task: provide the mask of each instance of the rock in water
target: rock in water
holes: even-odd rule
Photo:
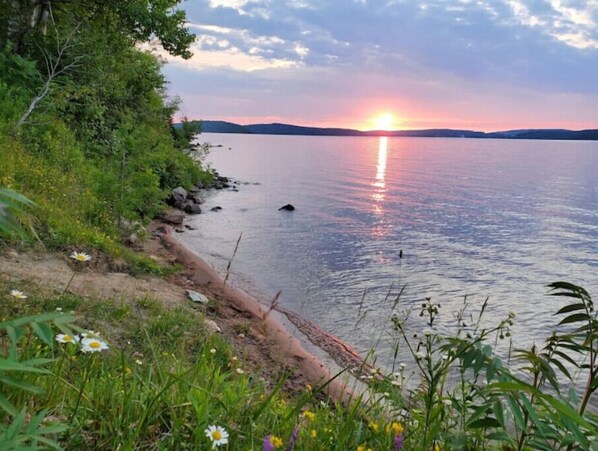
[[[197,204],[193,204],[189,203],[185,205],[184,210],[186,212],[190,214],[200,214],[201,212],[201,207]]]
[[[287,204],[278,209],[279,211],[283,210],[288,211],[294,211],[295,209],[295,207],[294,206],[290,204]]]
[[[214,206],[216,207],[211,208],[211,211],[217,212],[223,209],[221,208],[223,207],[218,206]]]

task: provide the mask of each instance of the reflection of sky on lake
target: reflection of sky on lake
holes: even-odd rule
[[[392,346],[389,324],[391,301],[385,299],[390,287],[407,286],[400,307],[416,306],[427,295],[442,303],[445,321],[439,327],[446,327],[466,296],[475,305],[490,297],[487,320],[494,323],[514,310],[518,315],[514,335],[519,345],[543,339],[561,301],[546,295],[546,284],[560,279],[583,285],[598,297],[596,274],[598,263],[598,143],[580,142],[441,139],[290,137],[205,134],[202,138],[224,147],[213,151],[210,158],[220,173],[260,185],[242,185],[239,192],[222,192],[207,197],[206,212],[191,221],[199,230],[183,234],[184,242],[209,255],[212,262],[223,269],[241,231],[244,237],[232,267],[239,281],[269,298],[282,287],[282,304],[309,317],[363,351],[377,343],[382,355]],[[416,331],[424,326],[416,314],[408,326]],[[294,213],[276,211],[287,202],[298,207]],[[367,316],[356,326],[360,306]],[[220,213],[208,212],[214,204],[224,207]]]

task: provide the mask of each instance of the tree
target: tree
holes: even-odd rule
[[[113,22],[116,30],[136,42],[145,42],[153,38],[157,39],[165,50],[175,56],[189,58],[192,54],[189,48],[195,37],[185,26],[186,20],[185,12],[177,8],[181,0],[56,0],[0,0],[0,42],[6,41],[12,43],[12,51],[22,55],[26,50],[26,38],[38,32],[45,36],[49,23],[59,27],[61,20],[73,14],[79,17],[76,21],[86,21]]]

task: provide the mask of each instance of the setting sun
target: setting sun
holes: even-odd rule
[[[389,131],[396,127],[395,121],[396,123],[395,117],[390,113],[386,113],[377,117],[373,120],[376,130],[380,130]]]

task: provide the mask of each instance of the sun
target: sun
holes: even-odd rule
[[[395,126],[396,120],[393,114],[389,113],[385,113],[378,116],[372,121],[375,125],[375,129],[378,130],[391,131]]]

